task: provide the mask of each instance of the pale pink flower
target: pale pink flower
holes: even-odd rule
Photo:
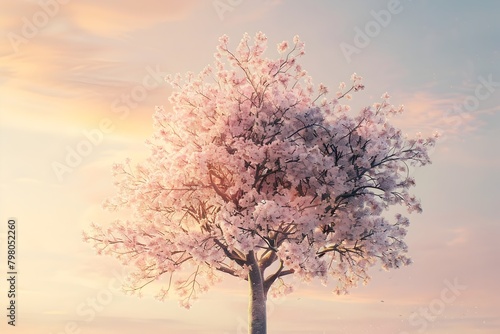
[[[284,41],[280,43],[277,46],[278,52],[280,53],[284,53],[288,48],[288,42],[286,41]]]

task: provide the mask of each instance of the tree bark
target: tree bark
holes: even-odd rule
[[[248,275],[250,287],[249,316],[249,334],[267,334],[266,304],[266,293],[264,287],[264,281],[262,273],[259,267],[258,262],[253,251],[250,251],[247,257],[247,263],[249,263],[250,270]]]

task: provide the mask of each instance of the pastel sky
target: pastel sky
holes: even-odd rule
[[[293,294],[268,302],[269,333],[359,333],[390,334],[417,333],[500,334],[500,220],[497,210],[500,205],[500,2],[492,0],[477,1],[385,0],[375,1],[195,0],[106,0],[18,0],[0,2],[0,289],[0,332],[24,334],[179,333],[245,333],[247,309],[247,285],[229,277],[200,298],[188,312],[174,298],[161,303],[151,298],[156,288],[146,289],[143,298],[123,295],[116,287],[126,270],[112,258],[97,256],[91,246],[82,242],[81,233],[92,222],[107,223],[116,217],[101,210],[101,202],[114,193],[110,166],[129,157],[136,162],[148,155],[144,142],[152,132],[152,115],[156,104],[169,107],[167,98],[172,91],[161,78],[168,73],[197,72],[212,61],[219,35],[228,34],[234,47],[244,33],[264,32],[269,38],[269,58],[277,55],[273,46],[298,34],[307,45],[303,65],[317,84],[322,82],[335,91],[340,81],[348,81],[353,71],[364,77],[366,90],[356,95],[352,106],[358,108],[375,102],[386,90],[396,105],[405,104],[406,112],[395,121],[408,133],[441,131],[442,137],[432,155],[433,164],[413,173],[418,183],[415,192],[424,206],[423,214],[413,216],[407,239],[414,265],[386,273],[373,267],[371,284],[351,290],[350,295],[338,297],[318,283],[300,285]],[[6,251],[7,220],[14,216],[18,222],[18,316],[16,329],[7,325]],[[79,149],[86,152],[79,161],[68,152]],[[73,165],[63,172],[54,170],[56,164],[69,164]],[[95,141],[91,146],[83,144],[89,136]]]

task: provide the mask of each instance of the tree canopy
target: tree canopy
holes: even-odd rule
[[[227,36],[221,36],[213,64],[197,75],[190,73],[167,78],[175,89],[169,99],[173,110],[157,107],[154,117],[154,134],[147,144],[151,150],[150,158],[134,166],[128,160],[113,167],[118,193],[104,204],[110,210],[133,209],[130,219],[116,221],[108,226],[94,224],[85,237],[99,252],[117,257],[134,269],[129,284],[130,291],[138,291],[148,283],[165,276],[164,287],[157,295],[162,300],[171,288],[177,289],[183,306],[188,306],[198,293],[207,289],[225,274],[249,280],[252,272],[261,274],[263,292],[287,293],[291,287],[285,276],[292,275],[306,282],[318,277],[326,284],[333,279],[336,292],[341,293],[361,282],[365,283],[369,280],[368,268],[378,263],[387,269],[410,264],[405,240],[409,219],[399,213],[391,220],[383,214],[389,207],[401,205],[409,212],[421,210],[420,202],[409,191],[416,181],[408,175],[410,166],[422,166],[430,163],[428,151],[435,143],[436,137],[407,137],[390,122],[391,117],[404,111],[389,104],[389,96],[386,92],[379,102],[354,113],[347,104],[352,94],[364,88],[361,77],[353,73],[350,84],[341,83],[338,92],[329,97],[327,86],[316,86],[298,61],[304,53],[304,43],[296,36],[291,43],[285,41],[277,45],[279,56],[275,59],[266,58],[267,37],[258,32],[253,40],[246,34],[233,52],[229,49]]]

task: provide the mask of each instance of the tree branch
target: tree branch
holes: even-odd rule
[[[230,252],[227,247],[227,246],[222,243],[221,241],[216,238],[213,238],[214,242],[221,248],[226,256],[230,259],[234,261],[239,265],[242,266],[245,264],[246,264],[246,260],[240,256],[237,252],[234,251]]]

